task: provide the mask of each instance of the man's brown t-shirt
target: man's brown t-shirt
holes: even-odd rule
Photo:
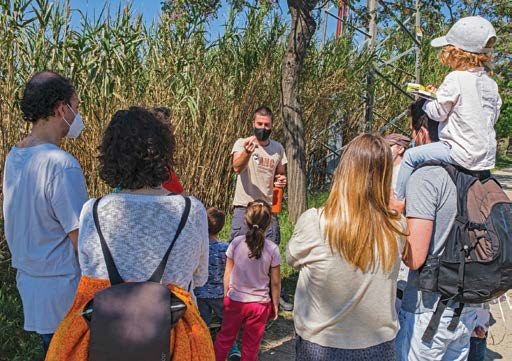
[[[234,206],[246,206],[250,202],[257,199],[262,199],[272,205],[272,193],[274,180],[276,169],[279,164],[283,165],[287,164],[287,158],[283,146],[278,142],[270,139],[268,146],[258,146],[251,155],[248,163],[246,167],[237,177],[237,181],[233,203]],[[244,150],[244,138],[240,138],[235,143],[231,153],[232,155]]]

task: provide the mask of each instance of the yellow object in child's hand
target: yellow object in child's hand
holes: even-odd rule
[[[420,97],[425,99],[430,100],[436,99],[436,95],[435,92],[427,90],[427,88],[420,84],[414,83],[408,83],[407,86],[406,91],[409,93],[417,95]]]

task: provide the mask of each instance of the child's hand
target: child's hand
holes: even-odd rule
[[[275,305],[274,303],[273,307],[273,311],[270,316],[273,321],[277,320],[278,318],[279,305]]]
[[[485,329],[481,326],[477,326],[474,330],[474,331],[478,338],[485,338]]]
[[[437,92],[437,88],[434,86],[430,84],[426,86],[426,89],[428,92],[435,93]]]
[[[398,200],[395,195],[394,192],[394,190],[392,190],[391,193],[388,207],[392,210],[394,210],[398,212],[399,213],[403,213],[405,209],[405,200]]]

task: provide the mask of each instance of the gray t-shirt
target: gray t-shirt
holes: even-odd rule
[[[420,169],[413,173],[408,181],[406,199],[407,217],[434,221],[433,233],[427,255],[439,255],[443,252],[445,243],[454,222],[457,211],[457,194],[455,185],[444,168],[428,166]],[[439,293],[422,292],[418,288],[418,281],[419,271],[410,269],[407,285],[405,289],[401,308],[408,312],[415,313],[433,312],[440,297]]]
[[[73,156],[53,144],[43,144],[26,148],[13,147],[7,156],[5,166],[3,184],[4,201],[3,205],[5,234],[12,257],[12,267],[36,277],[69,275],[79,273],[78,263],[68,233],[78,228],[80,211],[87,198],[85,180],[79,163]]]

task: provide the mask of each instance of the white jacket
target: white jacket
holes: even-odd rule
[[[439,122],[439,139],[448,143],[451,147],[451,156],[454,161],[467,169],[474,170],[484,170],[494,168],[496,155],[496,137],[494,125],[498,118],[502,102],[498,92],[498,87],[495,81],[489,77],[483,68],[477,68],[467,71],[453,71],[447,75],[437,92],[437,100],[426,102],[423,108],[429,118]]]

